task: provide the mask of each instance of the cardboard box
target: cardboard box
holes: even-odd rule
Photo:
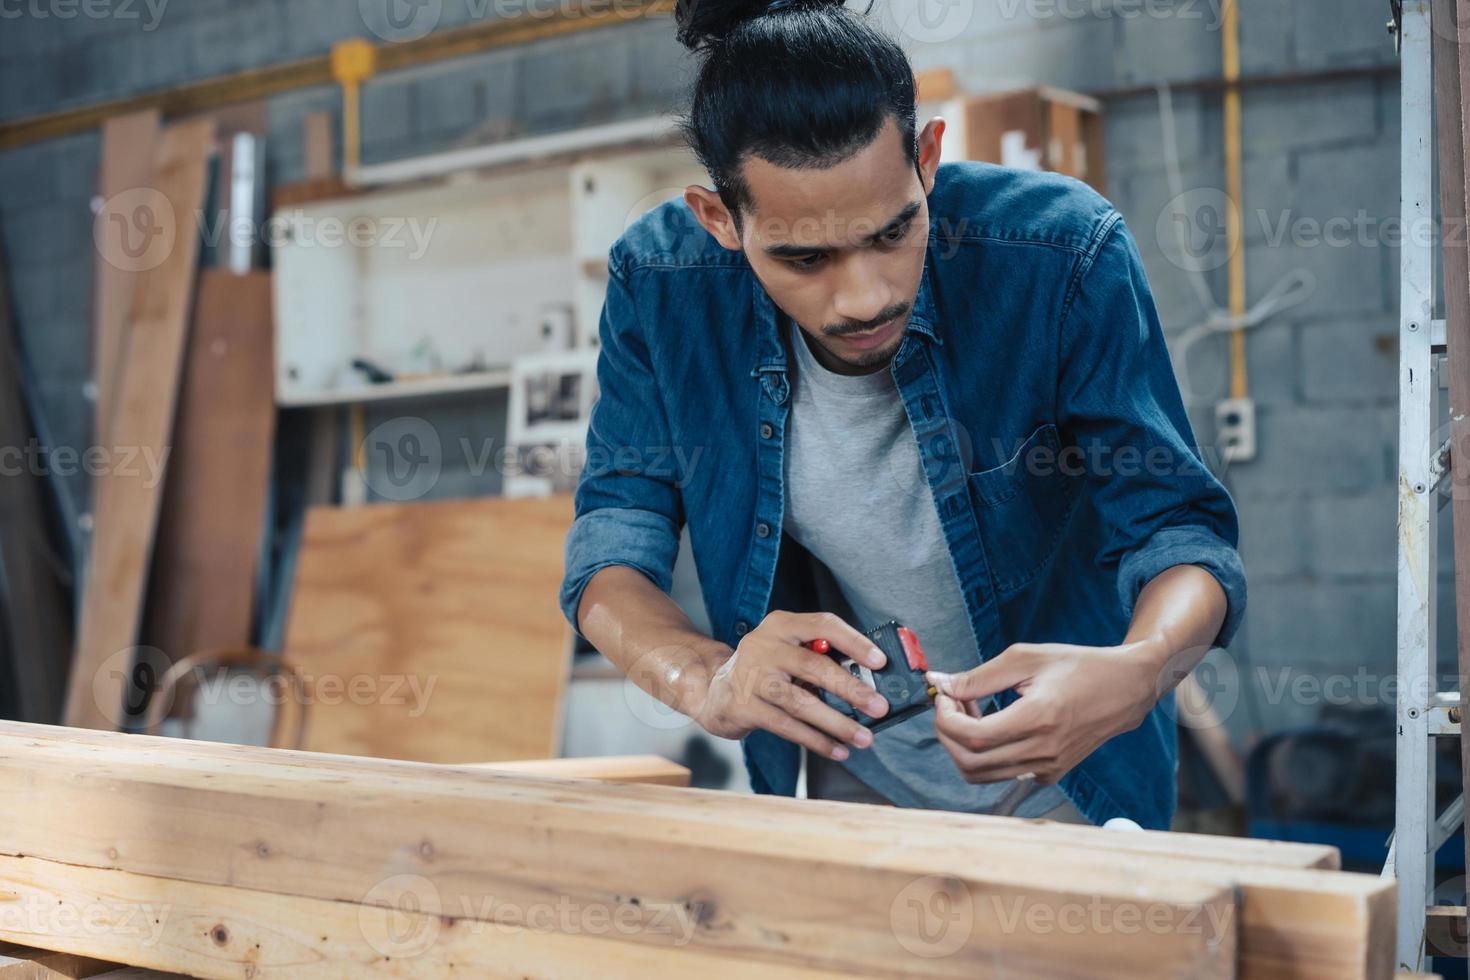
[[[949,123],[944,142],[944,158],[986,161],[1011,167],[1059,172],[1085,181],[1101,193],[1106,193],[1102,105],[1091,97],[1054,88],[1041,86],[1017,91],[924,102],[920,108],[920,125],[931,115],[940,115]]]

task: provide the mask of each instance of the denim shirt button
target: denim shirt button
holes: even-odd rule
[[[774,433],[774,428],[769,422],[763,422],[760,427],[760,436],[765,439],[770,439]]]
[[[748,633],[750,628],[748,622],[744,620],[738,620],[734,628],[737,636],[743,636]]]
[[[770,536],[771,528],[769,524],[761,521],[756,527],[756,533],[759,538],[766,538]]]

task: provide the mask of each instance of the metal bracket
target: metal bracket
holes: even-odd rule
[[[1428,466],[1429,488],[1431,492],[1442,488],[1449,480],[1451,473],[1451,462],[1452,440],[1446,438],[1432,456]]]
[[[1433,695],[1428,708],[1427,722],[1430,735],[1447,737],[1458,736],[1461,730],[1461,711],[1458,691],[1437,692]]]

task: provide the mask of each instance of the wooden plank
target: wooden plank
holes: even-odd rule
[[[66,952],[33,948],[13,943],[0,943],[0,980],[79,980],[104,974],[117,968],[118,962],[101,960]]]
[[[840,974],[773,963],[752,963],[687,946],[659,946],[619,941],[620,919],[601,919],[594,909],[547,910],[548,914],[572,916],[585,927],[582,935],[559,934],[544,927],[523,927],[413,909],[407,905],[392,908],[308,899],[58,864],[31,858],[0,858],[0,891],[23,906],[90,909],[117,927],[88,930],[78,917],[39,916],[40,928],[26,934],[27,941],[77,949],[150,968],[224,980],[403,976],[528,977],[548,978],[696,976],[709,980],[740,980],[756,972],[782,980],[815,980]],[[0,917],[0,934],[18,934]]]
[[[1465,137],[1470,136],[1470,122],[1463,113],[1470,104],[1470,64],[1461,59],[1459,36],[1453,28],[1457,15],[1463,23],[1470,22],[1470,1],[1434,0],[1432,19],[1442,27],[1432,32],[1433,92],[1439,158],[1445,327],[1449,387],[1450,467],[1457,653],[1462,718],[1470,707],[1470,420],[1466,420],[1470,404],[1470,259],[1466,239],[1467,194]],[[1460,738],[1462,791],[1470,791],[1470,738]],[[1470,833],[1463,841],[1464,855],[1470,862]],[[1425,815],[1432,825],[1435,814]]]
[[[563,542],[574,513],[569,495],[540,499],[480,499],[309,510],[293,591],[283,655],[311,684],[305,749],[433,762],[473,762],[543,758],[556,755],[562,694],[570,662],[568,630],[556,604]]]
[[[69,724],[95,728],[116,728],[122,719],[122,705],[144,599],[145,582],[161,496],[160,473],[171,432],[193,290],[199,242],[195,220],[205,195],[207,161],[213,145],[212,125],[205,121],[169,127],[160,140],[154,175],[159,207],[151,209],[156,228],[173,237],[162,241],[157,264],[142,271],[135,285],[127,353],[117,393],[117,411],[109,427],[111,441],[136,451],[134,468],[115,467],[96,479],[95,536],[89,558],[78,640],[72,663],[65,716]]]
[[[561,778],[581,778],[622,783],[652,784],[685,787],[690,783],[691,773],[686,767],[655,755],[632,755],[596,757],[506,761],[478,764],[469,766],[502,772]]]
[[[94,267],[93,298],[93,367],[96,392],[94,438],[98,445],[108,446],[107,432],[115,413],[118,380],[126,348],[129,317],[137,273],[130,263],[113,261],[115,241],[126,255],[118,236],[133,235],[136,229],[129,221],[134,210],[146,201],[117,197],[151,187],[161,117],[155,108],[106,120],[101,129],[102,148],[97,191],[105,206],[97,215],[94,233],[110,246],[98,249]]]
[[[163,651],[171,662],[202,651],[242,648],[250,644],[255,587],[269,486],[275,418],[271,275],[262,271],[239,276],[218,268],[201,272],[164,496],[153,563],[144,643]]]
[[[318,899],[395,905],[403,888],[425,889],[439,910],[534,928],[523,910],[550,902],[607,908],[640,924],[625,940],[667,946],[670,916],[688,946],[727,955],[860,973],[966,976],[977,974],[1063,975],[1083,964],[1091,976],[1232,975],[1237,919],[1232,869],[1172,862],[1160,873],[1145,861],[1118,862],[1109,854],[989,843],[980,824],[930,833],[921,820],[903,835],[865,831],[866,806],[836,804],[823,812],[786,799],[754,816],[725,810],[730,793],[553,779],[371,759],[341,759],[351,777],[277,761],[288,755],[304,763],[311,755],[237,746],[235,760],[171,750],[164,766],[148,750],[171,740],[115,735],[98,744],[54,736],[48,728],[0,725],[0,851],[64,863]],[[1349,951],[1357,948],[1352,908],[1393,887],[1367,875],[1266,869],[1277,875],[1335,884],[1295,898]],[[957,948],[926,957],[920,914],[932,903],[955,902],[969,913]],[[1361,975],[1330,955],[1323,961],[1334,977]],[[1081,926],[1059,928],[1061,916],[1081,916]]]
[[[20,453],[18,471],[0,477],[0,598],[6,606],[0,624],[6,635],[0,649],[9,656],[0,669],[14,688],[11,697],[20,719],[51,723],[59,719],[64,690],[67,653],[71,644],[72,615],[62,575],[71,573],[48,538],[45,476],[41,470],[30,464],[33,435],[23,393],[22,367],[17,346],[4,255],[0,253],[0,448]]]
[[[303,121],[304,173],[307,180],[327,179],[335,174],[332,114],[326,111],[317,111],[308,114]]]
[[[1467,906],[1434,905],[1427,907],[1425,929],[1425,955],[1461,959],[1465,958],[1470,950],[1470,944],[1467,940]]]
[[[839,825],[860,811],[863,831],[890,837],[968,832],[979,826],[988,841],[1013,840],[1028,844],[1045,843],[1048,847],[1108,851],[1114,860],[1165,858],[1238,866],[1333,871],[1341,868],[1337,848],[1321,845],[1198,834],[1151,831],[1099,833],[1097,827],[943,811],[916,811],[874,806],[854,811],[849,803],[720,793],[719,813],[733,819],[765,819],[821,813]],[[135,745],[155,758],[210,761],[224,770],[258,761],[261,748],[227,743],[138,736],[122,737],[78,729],[44,728],[47,742],[84,746],[95,752]],[[316,775],[349,780],[360,769],[363,759],[332,753],[278,750],[268,756],[274,766],[305,770]],[[477,770],[492,769],[501,764],[426,767],[416,763],[375,758],[374,765],[403,779],[437,772],[446,783],[483,778]],[[554,766],[564,760],[536,760],[525,765]],[[6,731],[29,732],[35,728],[8,729],[0,722],[0,738]]]

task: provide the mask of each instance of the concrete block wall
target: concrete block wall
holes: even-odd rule
[[[1231,652],[1231,665],[1257,687],[1261,723],[1270,730],[1312,719],[1321,705],[1269,694],[1281,671],[1388,673],[1393,660],[1395,365],[1397,253],[1382,232],[1397,213],[1397,77],[1372,68],[1395,62],[1380,0],[1241,0],[1242,68],[1247,75],[1281,75],[1347,67],[1366,70],[1338,81],[1249,89],[1244,96],[1246,266],[1249,300],[1259,301],[1284,275],[1305,274],[1311,283],[1304,300],[1250,333],[1248,367],[1258,411],[1260,455],[1224,473],[1242,513],[1244,555],[1252,584],[1251,612]],[[395,37],[377,0],[94,0],[94,16],[60,16],[71,0],[39,0],[39,11],[0,21],[0,118],[9,118],[324,52],[343,37]],[[462,144],[632,117],[678,105],[690,68],[665,19],[547,41],[374,80],[364,91],[364,158],[381,161]],[[1209,79],[1221,72],[1220,0],[877,0],[872,13],[904,44],[917,68],[951,67],[972,92],[1043,83],[1089,92]],[[0,216],[22,333],[51,423],[61,442],[84,447],[90,438],[87,293],[92,259],[88,205],[95,183],[98,140],[90,133],[0,153]],[[1174,339],[1208,312],[1160,221],[1174,195],[1166,176],[1158,99],[1151,93],[1106,100],[1109,191],[1137,238],[1166,327]],[[1224,188],[1222,114],[1218,92],[1183,89],[1173,96],[1177,149],[1185,192],[1209,201]],[[314,110],[340,111],[336,90],[322,87],[274,97],[269,104],[269,169],[273,182],[302,176],[301,119]],[[1224,392],[1227,345],[1218,337],[1196,345],[1187,365],[1198,437],[1214,442],[1212,400]],[[498,429],[503,404],[424,404],[412,409],[442,427],[446,444]],[[416,9],[436,13],[442,29],[497,9],[484,0],[432,0]],[[454,468],[459,454],[446,452],[445,494],[494,490],[498,477]],[[1298,220],[1355,222],[1347,242],[1314,241],[1290,231]],[[1216,305],[1226,303],[1224,265],[1203,273]],[[1242,735],[1246,716],[1236,711],[1229,725]],[[1193,235],[1216,235],[1202,219]]]

